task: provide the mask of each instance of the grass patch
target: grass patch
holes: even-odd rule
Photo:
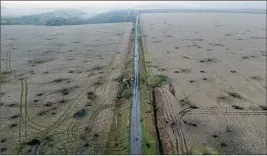
[[[19,144],[19,146],[17,149],[18,154],[23,155],[33,155],[37,154],[35,148],[38,148],[38,154],[43,155],[52,155],[65,154],[63,155],[69,154],[65,151],[67,150],[59,149],[57,146],[60,142],[64,136],[61,134],[53,135],[55,134],[48,134],[49,132],[37,136],[33,136],[33,138],[28,139]]]
[[[121,104],[123,105],[116,105],[116,107],[114,109],[114,113],[115,113],[113,118],[109,135],[107,145],[106,151],[105,149],[104,154],[106,155],[111,155],[115,154],[118,155],[122,154],[125,155],[129,154],[130,150],[130,141],[129,143],[130,137],[130,109],[131,107],[130,106],[131,100],[127,100],[126,103]]]
[[[158,144],[155,121],[154,115],[153,108],[154,110],[153,95],[153,88],[156,87],[166,84],[168,84],[168,77],[164,75],[159,75],[153,76],[151,68],[153,67],[158,69],[159,70],[163,70],[156,66],[150,65],[151,61],[149,60],[149,56],[144,46],[145,44],[145,40],[141,40],[142,46],[142,48],[140,52],[140,92],[141,112],[141,116],[142,122],[141,121],[142,134],[142,154],[146,155],[147,154],[152,155],[159,154],[158,148]],[[151,112],[149,113],[146,112]]]
[[[200,150],[200,154],[203,155],[217,155],[220,154],[216,151],[214,151],[204,147],[201,147]]]
[[[8,79],[11,75],[11,72],[9,71],[4,71],[0,73],[0,83],[2,83],[8,81]]]
[[[31,65],[36,65],[45,63],[52,60],[53,59],[46,59],[42,60],[37,60],[29,61]]]
[[[46,114],[50,111],[48,110],[42,110],[44,111],[40,111],[38,114],[38,116],[43,116],[48,115]]]
[[[124,90],[123,91],[121,94],[121,98],[128,99],[130,99],[132,96],[132,89],[130,88],[128,88]]]
[[[152,87],[158,87],[163,85],[168,84],[168,77],[164,75],[156,75],[149,78],[149,85]]]
[[[147,129],[146,126],[145,122],[144,121],[141,123],[142,129],[142,150],[143,154],[150,155],[156,154],[157,151],[156,150],[157,147],[155,146],[157,145],[156,140],[152,135],[146,133],[148,132],[144,131]]]
[[[132,97],[132,93],[131,80],[130,78],[126,79],[123,79],[122,77],[122,81],[120,87],[119,85],[119,89],[117,94],[117,98],[120,99],[130,99]]]

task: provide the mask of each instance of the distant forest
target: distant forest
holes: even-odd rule
[[[71,25],[92,24],[102,23],[106,23],[125,22],[130,22],[134,21],[135,17],[135,13],[134,10],[125,10],[113,11],[102,13],[90,18],[84,18],[80,16],[86,15],[86,13],[79,10],[71,10],[69,11],[58,11],[39,14],[27,16],[15,17],[7,17],[1,18],[1,25],[45,25],[50,26]]]

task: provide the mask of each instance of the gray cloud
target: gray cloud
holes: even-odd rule
[[[266,9],[266,2],[264,1],[166,1],[132,1],[2,1],[1,4],[6,7],[11,8],[21,8],[19,9],[34,8],[83,8],[87,7],[106,8],[124,8],[122,7],[131,8],[136,7],[144,5],[158,4],[158,7],[163,4],[164,5],[171,5],[177,7],[199,8],[204,8],[202,7],[209,8],[236,8],[240,9],[241,8]]]

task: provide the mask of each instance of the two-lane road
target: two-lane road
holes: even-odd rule
[[[131,114],[131,118],[130,137],[130,154],[142,154],[142,141],[141,122],[140,104],[139,75],[139,52],[138,50],[139,46],[138,37],[139,33],[138,29],[139,19],[139,14],[137,14],[136,19],[135,25],[134,52],[133,50],[134,56],[134,74],[133,93],[132,103]]]

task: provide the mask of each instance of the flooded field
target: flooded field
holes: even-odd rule
[[[146,58],[145,62],[147,67],[149,67],[149,74],[159,77],[161,81],[168,81],[168,84],[154,89],[156,101],[157,123],[164,154],[266,154],[266,116],[267,112],[266,99],[266,14],[212,13],[154,13],[152,14],[141,14],[141,19],[140,23],[142,35],[143,47]]]
[[[0,122],[1,128],[1,154],[105,154],[107,145],[112,148],[107,152],[112,153],[112,149],[117,151],[128,150],[128,145],[121,140],[118,142],[113,141],[115,137],[128,139],[128,132],[127,128],[129,116],[129,106],[122,96],[126,96],[129,91],[117,94],[122,91],[120,84],[125,84],[125,64],[129,63],[131,48],[131,42],[130,38],[132,29],[132,23],[117,23],[115,24],[100,24],[76,26],[49,27],[41,26],[1,26],[1,33],[1,118]],[[123,108],[117,105],[124,104]],[[113,134],[115,128],[117,134]],[[122,129],[116,128],[117,125]],[[109,130],[112,129],[113,133]]]

